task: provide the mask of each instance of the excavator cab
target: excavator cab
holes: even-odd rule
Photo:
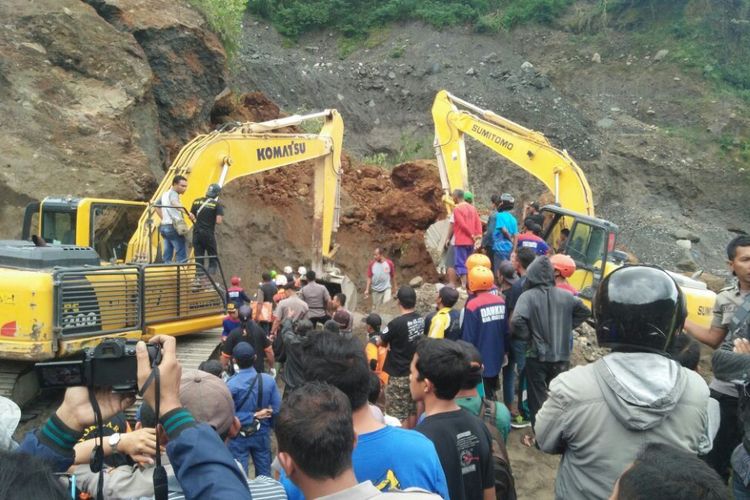
[[[578,289],[582,297],[590,301],[602,277],[623,264],[622,253],[615,251],[616,236],[618,232],[618,226],[606,220],[584,215],[553,205],[548,205],[543,207],[541,211],[545,218],[545,223],[543,236],[546,241],[556,252],[568,254],[575,261],[577,270],[568,280],[570,284]],[[561,236],[563,228],[568,228],[570,232],[563,244]]]
[[[49,197],[40,202],[33,202],[27,205],[23,221],[22,239],[28,241],[32,234],[36,234],[48,245],[74,245],[93,248],[103,262],[124,262],[129,241],[138,226],[139,219],[146,205],[145,203],[110,199],[81,198],[67,197]]]

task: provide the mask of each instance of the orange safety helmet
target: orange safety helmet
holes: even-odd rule
[[[494,285],[494,276],[491,270],[487,267],[479,265],[471,269],[468,274],[468,288],[470,292],[486,291],[492,289]]]
[[[464,264],[468,272],[476,266],[481,266],[487,268],[491,268],[491,263],[490,258],[486,255],[479,253],[474,253],[469,256]]]
[[[562,277],[567,278],[573,275],[576,270],[576,265],[574,261],[570,256],[563,254],[555,254],[549,259],[555,271],[558,271]]]

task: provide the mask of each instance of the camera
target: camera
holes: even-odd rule
[[[96,388],[105,387],[111,387],[113,392],[126,393],[136,392],[138,388],[137,373],[136,340],[116,338],[117,339],[106,339],[93,348],[84,349],[77,359],[37,363],[34,367],[42,389],[66,388],[76,386],[83,386]],[[146,344],[151,365],[156,359],[157,365],[161,360],[161,353],[160,346],[153,344]]]

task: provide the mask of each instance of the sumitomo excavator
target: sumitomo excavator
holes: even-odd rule
[[[110,199],[50,197],[26,207],[21,241],[0,241],[0,393],[22,404],[34,397],[37,389],[32,362],[63,358],[112,337],[139,339],[161,334],[178,335],[201,332],[220,326],[226,304],[222,280],[208,273],[199,262],[168,264],[160,263],[159,202],[177,174],[187,177],[189,186],[180,199],[187,208],[213,183],[223,186],[235,179],[305,161],[314,162],[314,191],[312,268],[321,273],[324,261],[334,254],[333,235],[338,226],[343,122],[336,109],[302,116],[295,115],[262,123],[230,123],[211,133],[198,136],[181,149],[149,203]],[[217,343],[215,332],[182,354],[206,359]],[[318,134],[290,133],[281,131],[309,120],[324,122]],[[345,287],[345,278],[336,274],[329,277]],[[193,336],[177,344],[189,345]],[[33,233],[35,244],[27,240]]]
[[[544,238],[552,248],[556,248],[561,229],[568,228],[570,233],[563,252],[572,257],[578,269],[569,280],[580,292],[581,297],[590,302],[601,279],[625,262],[627,256],[615,249],[618,226],[609,221],[595,217],[592,192],[584,173],[567,151],[555,148],[541,133],[524,127],[492,112],[476,106],[441,89],[435,97],[432,112],[435,130],[434,144],[447,211],[451,211],[451,203],[448,195],[455,189],[467,189],[469,182],[464,136],[469,136],[502,157],[539,179],[552,193],[555,203],[541,207],[545,217]],[[710,326],[715,295],[703,282],[675,273],[670,273],[685,293],[690,319],[703,326]],[[441,248],[440,228],[436,227],[425,234],[428,249]]]

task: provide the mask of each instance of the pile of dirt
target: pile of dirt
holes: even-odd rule
[[[436,220],[435,214],[441,213],[445,214],[441,199],[442,191],[435,161],[418,160],[413,162],[403,163],[394,168],[390,176],[391,182],[395,189],[382,196],[380,205],[375,211],[378,220],[391,229],[401,232],[427,229]]]
[[[379,247],[395,262],[400,282],[419,275],[430,281],[437,281],[438,277],[424,244],[424,230],[437,219],[445,217],[445,210],[441,202],[440,181],[435,163],[431,161],[408,162],[397,166],[390,171],[379,166],[356,162],[350,156],[342,154],[342,184],[340,226],[334,241],[339,247],[334,262],[363,290],[366,278],[366,267],[374,248]],[[311,161],[239,179],[225,187],[222,198],[228,209],[224,227],[219,229],[219,249],[224,267],[251,282],[265,269],[281,269],[284,265],[309,265],[311,226],[313,167]],[[228,93],[218,98],[211,114],[217,126],[226,121],[266,121],[284,116],[274,102],[261,93],[255,92],[237,96]],[[237,240],[236,234],[254,235],[246,240]],[[238,213],[247,213],[248,217],[236,217]]]

